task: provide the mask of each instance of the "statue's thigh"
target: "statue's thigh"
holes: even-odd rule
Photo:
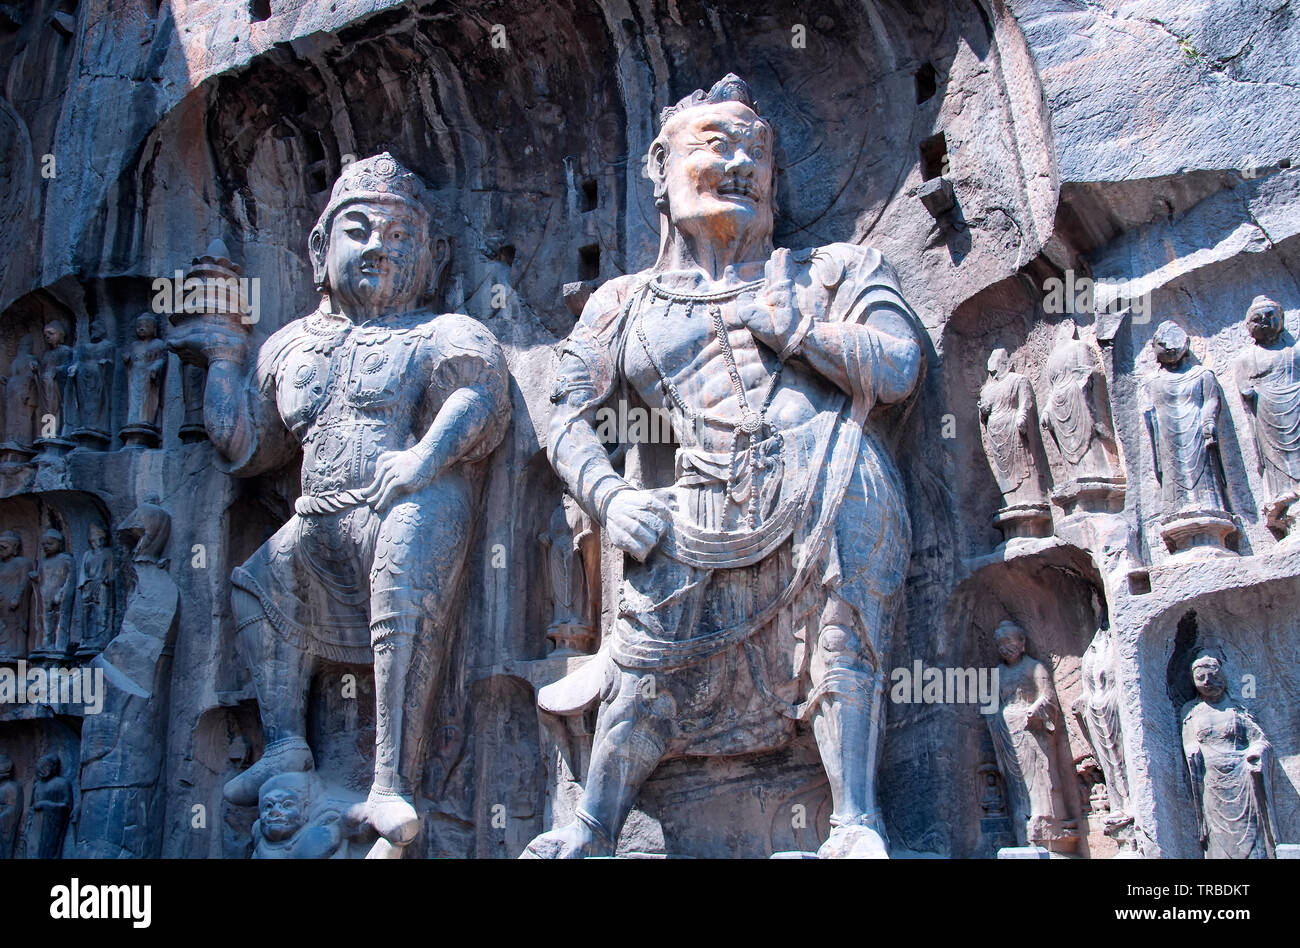
[[[470,547],[473,518],[471,490],[462,477],[450,477],[407,495],[378,517],[370,577],[373,622],[401,615],[424,615],[445,611],[460,577]]]

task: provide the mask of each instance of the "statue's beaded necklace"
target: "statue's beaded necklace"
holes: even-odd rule
[[[758,492],[753,477],[758,460],[755,451],[756,435],[767,425],[766,414],[776,390],[783,368],[780,361],[770,375],[765,394],[757,412],[751,407],[728,336],[720,304],[762,287],[766,281],[761,279],[711,293],[694,294],[669,290],[653,279],[646,282],[638,300],[634,322],[638,339],[663,388],[693,428],[701,414],[691,408],[678,388],[654,356],[644,330],[642,315],[642,304],[647,290],[670,305],[685,305],[689,320],[697,304],[707,305],[714,335],[718,342],[741,413],[741,421],[733,426],[732,440],[731,481],[729,488],[743,476],[749,485],[749,491],[746,518],[751,529],[756,525]],[[738,450],[741,434],[745,435],[743,458]]]

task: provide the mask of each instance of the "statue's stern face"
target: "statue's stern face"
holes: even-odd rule
[[[772,223],[772,183],[773,179],[772,128],[748,107],[735,101],[692,108],[671,119],[666,134],[668,149],[663,170],[671,217],[675,225],[713,243],[730,239],[731,234],[755,228],[771,231]]]

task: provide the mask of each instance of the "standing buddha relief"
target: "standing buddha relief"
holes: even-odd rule
[[[1234,363],[1237,387],[1250,419],[1259,471],[1264,481],[1265,498],[1261,511],[1267,523],[1292,540],[1295,517],[1290,510],[1300,496],[1300,348],[1284,339],[1283,311],[1278,303],[1262,295],[1255,297],[1248,310],[1245,322],[1253,343],[1243,348]]]

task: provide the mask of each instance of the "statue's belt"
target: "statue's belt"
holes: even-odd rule
[[[766,492],[774,487],[780,490],[782,499],[762,523],[754,527],[717,530],[702,528],[676,512],[660,543],[661,552],[673,559],[693,567],[705,569],[728,569],[752,565],[768,557],[791,535],[807,508],[813,485],[817,479],[825,445],[830,439],[836,420],[835,413],[825,413],[813,422],[755,443],[751,447],[758,461],[751,473],[752,478],[777,478],[793,480],[789,475],[797,470],[798,483],[770,484],[747,483],[745,492]],[[683,448],[678,451],[676,463],[678,477],[674,487],[657,493],[670,493],[678,488],[722,484],[737,501],[734,465],[735,459],[731,453],[706,452],[696,448]],[[782,464],[782,447],[794,448],[804,440],[814,446],[815,464]]]
[[[300,515],[320,515],[337,513],[350,507],[363,505],[367,503],[360,490],[346,489],[347,490],[330,491],[314,494],[304,494],[295,501],[295,512]]]

